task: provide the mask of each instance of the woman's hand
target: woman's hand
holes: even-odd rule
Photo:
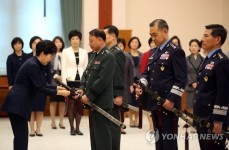
[[[60,89],[62,90],[57,90],[57,95],[61,95],[65,97],[69,96],[70,95],[70,91],[64,90],[66,89]]]

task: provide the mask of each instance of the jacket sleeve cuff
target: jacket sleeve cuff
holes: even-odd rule
[[[225,121],[226,115],[227,117],[228,108],[229,107],[225,106],[214,105],[213,112],[212,120],[219,122],[221,122]]]
[[[175,94],[171,93],[170,93],[168,97],[166,98],[175,104],[179,103],[181,99],[181,97]]]
[[[182,96],[184,91],[184,89],[177,87],[179,86],[174,85],[171,90],[169,95],[167,99],[168,99],[174,103],[176,104],[176,103],[180,102]]]
[[[213,114],[212,119],[213,120],[216,122],[224,122],[225,121],[225,117],[227,116],[217,115]]]

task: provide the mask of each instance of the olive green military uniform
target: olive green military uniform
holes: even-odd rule
[[[117,96],[124,96],[124,71],[125,63],[126,59],[124,54],[121,50],[117,45],[114,45],[114,46],[110,48],[110,52],[114,55],[115,59],[115,70],[113,80],[113,94],[114,98]],[[111,125],[112,144],[112,150],[120,150],[120,149],[121,131],[119,126],[118,126],[113,123]],[[116,118],[118,120],[120,120],[120,106],[114,105],[113,109],[112,110],[112,116]]]
[[[113,108],[113,78],[115,67],[115,60],[113,55],[108,51],[107,47],[105,47],[97,53],[93,53],[88,65],[85,71],[81,80],[81,84],[80,89],[84,90],[85,93],[89,100],[98,106],[106,111],[106,112],[111,113],[111,109]],[[110,128],[111,124],[111,122],[106,118],[97,112],[95,111],[90,111],[90,116],[92,121],[92,125],[90,125],[90,129],[91,147],[92,150],[111,150],[112,145]]]

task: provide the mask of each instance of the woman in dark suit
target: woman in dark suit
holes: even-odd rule
[[[139,38],[137,37],[133,37],[129,40],[128,45],[129,49],[130,47],[130,51],[129,53],[132,59],[131,59],[133,67],[134,77],[134,82],[137,82],[140,78],[141,74],[140,73],[140,69],[142,54],[139,50],[140,46],[141,48],[141,43]],[[130,117],[130,127],[138,127],[138,119],[139,115],[138,112],[136,112],[132,110],[129,111]],[[140,102],[136,100],[135,93],[134,91],[132,94],[131,92],[131,105],[138,107]],[[134,119],[133,117],[134,115]]]
[[[39,136],[43,136],[42,132],[41,131],[41,127],[43,118],[44,110],[45,112],[46,99],[47,95],[44,93],[37,91],[35,92],[32,98],[32,111],[30,121],[30,136],[33,137],[36,135]],[[30,57],[36,56],[36,46],[38,42],[42,41],[42,39],[38,36],[33,36],[30,41],[29,44],[29,45],[32,50],[33,51],[29,54],[29,58]],[[45,70],[46,80],[47,83],[51,84],[51,78],[52,80],[51,73],[51,65],[49,62],[48,65],[45,66]],[[36,123],[36,130],[35,127],[35,121]]]
[[[53,42],[47,40],[38,43],[36,49],[36,56],[29,59],[24,63],[18,72],[16,78],[13,88],[9,92],[3,105],[3,110],[8,112],[9,117],[11,124],[14,136],[14,150],[28,150],[28,121],[30,120],[31,112],[31,102],[33,95],[36,91],[39,91],[46,94],[51,95],[57,94],[58,95],[69,96],[70,92],[65,90],[61,87],[53,86],[55,85],[46,84],[47,82],[45,78],[45,72],[44,67],[51,61],[52,57],[56,50],[56,48]]]
[[[22,49],[23,49],[24,44],[23,40],[19,37],[15,37],[12,41],[11,43],[12,49],[13,47],[14,52],[8,56],[7,61],[7,77],[9,86],[9,90],[11,89],[14,83],[16,76],[17,73],[20,68],[25,61],[27,60],[28,56],[26,53],[24,53]]]
[[[134,90],[133,86],[134,78],[133,67],[131,59],[132,59],[130,55],[126,52],[125,51],[126,43],[125,39],[121,38],[118,38],[117,42],[118,46],[123,52],[126,58],[125,66],[124,79],[124,91],[123,102],[129,104],[127,103],[131,103],[131,94]],[[121,113],[121,119],[122,123],[124,122],[125,114],[124,115],[124,110],[122,110]],[[121,132],[122,134],[126,134],[126,133],[123,128],[121,128]]]

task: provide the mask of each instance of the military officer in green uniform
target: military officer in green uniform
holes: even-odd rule
[[[87,105],[88,101],[92,102],[110,114],[113,107],[113,78],[115,67],[115,57],[111,54],[106,46],[106,36],[103,30],[95,29],[89,32],[89,43],[91,48],[94,52],[90,58],[89,63],[82,77],[81,82],[80,90],[76,91],[83,96],[82,97],[81,101]],[[110,128],[111,124],[110,120],[109,120],[96,111],[90,111],[90,116],[92,123],[90,126],[90,128],[91,150],[112,150],[112,142]]]
[[[118,28],[116,26],[110,25],[103,28],[106,35],[106,44],[109,49],[110,52],[114,55],[115,61],[115,70],[113,78],[113,90],[114,102],[114,106],[112,110],[112,116],[119,120],[120,120],[120,105],[122,104],[122,100],[124,95],[124,71],[125,63],[126,59],[124,54],[121,49],[117,46],[117,40],[119,32]],[[120,150],[121,131],[119,126],[118,126],[113,123],[111,125],[112,145],[112,150]]]

